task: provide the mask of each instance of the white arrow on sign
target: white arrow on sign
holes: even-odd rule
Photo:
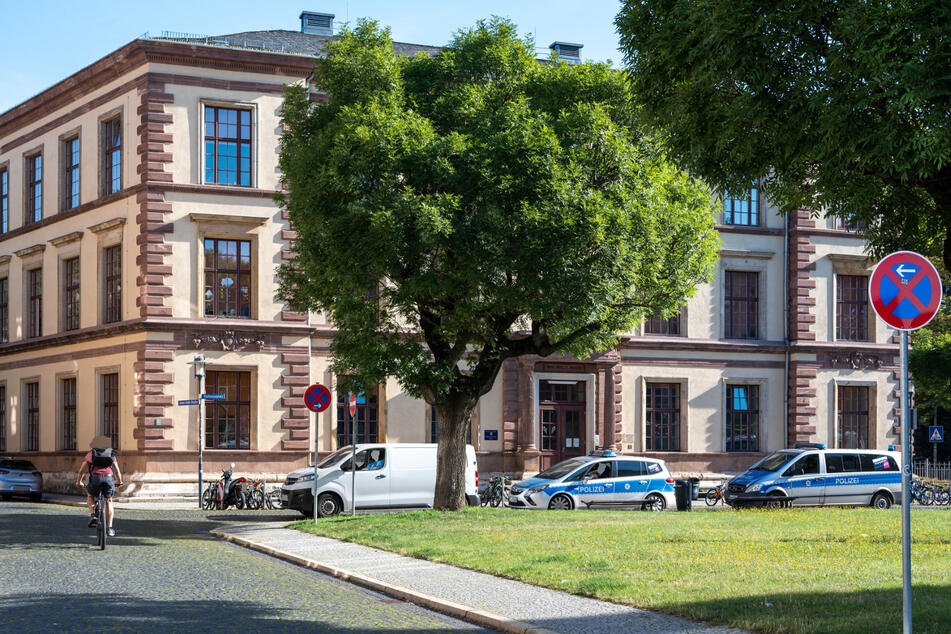
[[[906,272],[907,273],[913,274],[917,272],[917,267],[908,268],[906,269],[904,264],[901,264],[893,270],[904,280]]]

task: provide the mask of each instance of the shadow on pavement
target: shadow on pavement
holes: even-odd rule
[[[30,631],[16,629],[24,614],[48,614],[49,631],[88,632],[118,631],[135,632],[283,632],[294,631],[347,633],[370,630],[351,628],[319,621],[294,620],[290,618],[290,610],[274,608],[260,602],[246,601],[184,600],[172,598],[168,600],[152,600],[126,595],[100,594],[71,595],[70,594],[17,594],[0,597],[0,622],[15,629],[7,631]],[[371,630],[377,632],[406,632],[406,628],[388,628],[384,627]],[[433,632],[454,631],[447,627],[424,630]],[[209,615],[214,615],[214,622],[209,621]]]

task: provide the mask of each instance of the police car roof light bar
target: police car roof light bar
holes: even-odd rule
[[[589,456],[598,456],[607,457],[616,455],[613,450],[593,450],[589,452]]]
[[[827,448],[824,443],[802,442],[797,442],[793,444],[793,448],[797,449],[806,448],[812,448],[819,449],[823,450]]]

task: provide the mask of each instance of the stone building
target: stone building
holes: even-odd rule
[[[272,198],[280,183],[277,167],[283,85],[308,81],[314,59],[331,35],[333,16],[304,12],[301,31],[261,31],[206,38],[182,35],[136,39],[0,116],[0,453],[27,456],[46,474],[48,490],[66,484],[94,434],[113,436],[130,482],[125,494],[194,493],[199,442],[204,441],[205,473],[234,461],[239,471],[277,477],[310,461],[316,436],[321,454],[348,442],[351,431],[342,401],[315,418],[302,404],[303,390],[314,381],[333,387],[328,358],[333,326],[320,314],[296,314],[275,300],[277,266],[288,257],[295,232]],[[864,240],[834,219],[813,219],[806,212],[782,218],[752,188],[744,199],[726,199],[718,227],[724,244],[715,277],[674,319],[649,319],[614,349],[588,359],[526,357],[507,362],[494,388],[480,403],[470,429],[482,471],[531,472],[599,446],[665,458],[674,472],[727,472],[745,467],[764,452],[807,439],[841,447],[897,445],[896,339],[869,310],[866,288],[871,265],[863,256]],[[392,379],[371,391],[357,410],[359,441],[432,442],[436,440],[432,408],[406,395]],[[204,368],[203,392],[224,394],[223,400],[205,402],[205,438],[199,439],[198,408],[177,401],[199,398],[196,367]],[[400,53],[435,52],[438,48],[397,43]],[[581,45],[554,43],[575,55]]]

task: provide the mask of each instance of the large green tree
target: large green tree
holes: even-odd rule
[[[439,55],[396,56],[388,31],[367,20],[340,34],[316,63],[313,88],[329,96],[325,102],[312,100],[302,87],[287,90],[280,162],[287,193],[281,199],[297,232],[294,261],[281,267],[281,295],[296,309],[326,310],[338,330],[332,343],[333,369],[345,388],[376,384],[394,375],[406,391],[431,403],[439,417],[435,508],[458,509],[464,505],[465,426],[479,398],[490,390],[504,361],[512,356],[566,353],[581,357],[609,348],[647,312],[674,312],[712,272],[718,246],[709,189],[669,164],[660,146],[633,126],[625,77],[601,64],[538,63],[531,39],[520,39],[511,22],[495,19],[460,32]]]
[[[682,165],[726,190],[736,191],[759,179],[767,195],[786,210],[805,208],[863,221],[875,256],[905,247],[942,254],[946,268],[951,265],[951,146],[951,4],[944,0],[817,0],[796,3],[753,0],[625,0],[616,22],[635,97],[647,122],[663,131],[674,158]]]

